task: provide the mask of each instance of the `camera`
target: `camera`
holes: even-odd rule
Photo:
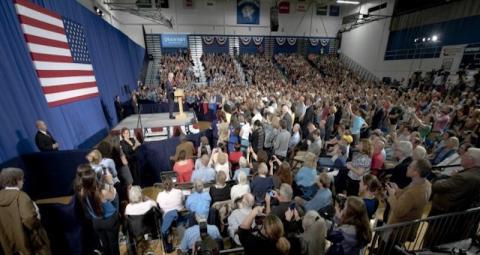
[[[338,205],[341,210],[343,210],[345,206],[347,199],[347,197],[343,195],[336,195],[335,197],[335,201],[337,205]]]

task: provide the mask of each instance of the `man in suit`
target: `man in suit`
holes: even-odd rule
[[[47,151],[58,151],[59,147],[58,143],[56,141],[48,131],[47,126],[44,121],[40,120],[36,121],[36,126],[38,130],[35,137],[35,141],[36,145],[40,151],[44,152]]]
[[[169,118],[171,119],[175,119],[174,115],[173,117],[174,103],[174,88],[173,81],[174,75],[171,71],[169,74],[168,72],[168,79],[166,83],[166,95],[168,100],[169,110]]]
[[[300,122],[300,123],[302,127],[303,137],[308,137],[309,133],[309,131],[307,128],[308,123],[314,123],[315,119],[315,112],[314,107],[312,103],[312,98],[311,100],[310,96],[307,96],[305,101],[306,109],[305,113],[303,117]]]

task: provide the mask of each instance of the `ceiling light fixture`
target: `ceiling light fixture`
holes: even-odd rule
[[[337,0],[336,3],[339,4],[346,4],[359,5],[360,3],[359,1],[355,1],[343,0]]]

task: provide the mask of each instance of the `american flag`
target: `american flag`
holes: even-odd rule
[[[73,21],[60,16],[56,13],[24,0],[16,0],[15,5],[19,19],[33,63],[35,68],[44,94],[49,107],[53,107],[98,96],[99,92],[97,86],[87,46],[84,29],[81,25]]]

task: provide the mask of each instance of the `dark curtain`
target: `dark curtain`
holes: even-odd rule
[[[36,151],[34,137],[36,132],[35,123],[36,119],[44,119],[50,131],[59,143],[61,149],[74,149],[88,141],[93,144],[92,137],[98,137],[98,134],[109,128],[101,103],[102,99],[105,105],[104,109],[113,119],[111,124],[117,123],[113,100],[115,95],[121,95],[124,100],[128,97],[122,93],[122,86],[127,85],[134,89],[144,56],[144,49],[132,41],[128,37],[88,10],[74,0],[36,0],[32,2],[55,12],[79,23],[84,27],[89,51],[97,83],[100,93],[100,97],[94,98],[52,108],[48,107],[27,48],[12,0],[0,1],[0,69],[0,121],[3,125],[0,134],[0,163],[22,154]]]

